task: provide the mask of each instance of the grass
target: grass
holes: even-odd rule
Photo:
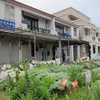
[[[0,92],[0,100],[10,100],[9,96],[4,92]]]

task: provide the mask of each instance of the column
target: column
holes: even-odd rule
[[[73,26],[71,26],[71,36],[73,39],[74,35]]]
[[[96,54],[98,54],[98,46],[96,44]]]
[[[71,45],[70,48],[70,58],[73,63],[74,60],[74,54],[73,49],[73,45]]]
[[[30,60],[31,58],[31,47],[30,38],[29,41],[29,55],[28,56]]]
[[[19,61],[22,61],[22,47],[20,37],[19,38]]]
[[[80,46],[78,44],[77,49],[77,58],[80,58]]]
[[[50,25],[51,33],[57,35],[57,33],[55,27],[55,18],[52,18],[51,23],[50,21]]]
[[[61,40],[59,40],[59,54],[60,62],[62,62],[62,49],[61,44]]]
[[[34,32],[34,60],[36,60],[36,36]]]

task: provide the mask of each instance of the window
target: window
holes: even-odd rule
[[[58,33],[62,33],[60,34],[64,33],[64,26],[56,24],[56,32]]]
[[[96,35],[97,38],[99,36],[97,32]]]
[[[15,19],[15,8],[13,6],[6,4],[5,5],[5,17],[6,19],[14,21]]]
[[[100,46],[98,46],[98,54],[100,54]]]
[[[46,22],[46,29],[49,29],[49,23],[47,19]]]
[[[100,39],[98,39],[98,42],[100,42]]]
[[[89,30],[85,29],[85,35],[88,35],[88,31]]]
[[[95,47],[95,45],[93,45],[93,53],[95,53],[96,52]]]
[[[22,15],[23,17],[22,22],[26,24],[27,24],[28,29],[32,30],[33,29],[37,29],[38,27],[38,19],[33,17],[31,17],[27,15],[23,12]]]
[[[74,36],[77,36],[77,28],[74,28]]]
[[[95,37],[92,37],[92,40],[95,41]]]

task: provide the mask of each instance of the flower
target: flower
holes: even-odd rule
[[[67,90],[69,94],[71,91],[71,90],[68,86]]]
[[[67,84],[68,79],[67,78],[61,81],[61,85],[63,88],[64,90]]]
[[[88,60],[87,56],[85,59],[86,60]]]
[[[78,83],[77,80],[75,80],[72,85],[73,85],[73,87],[74,89],[78,87]]]

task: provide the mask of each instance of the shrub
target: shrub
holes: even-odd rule
[[[100,100],[100,84],[95,82],[96,83],[92,83],[91,88],[91,90],[88,96],[88,100]]]
[[[94,82],[98,80],[100,80],[100,74],[96,73],[98,72],[93,72],[92,70],[92,81]]]
[[[78,65],[70,65],[72,66],[68,67],[67,71],[70,79],[72,81],[77,80],[78,81],[78,85],[81,86],[85,83],[85,77],[83,73],[83,68]]]

